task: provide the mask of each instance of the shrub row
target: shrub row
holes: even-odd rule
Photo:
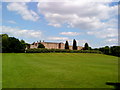
[[[39,48],[35,49],[28,49],[27,48],[26,53],[97,53],[102,54],[102,52],[97,50],[73,50],[59,49],[48,49],[42,48]]]

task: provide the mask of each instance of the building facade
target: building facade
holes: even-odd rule
[[[64,49],[64,45],[65,47],[64,43],[59,43],[47,42],[39,42],[35,43],[31,45],[30,44],[30,48],[38,48],[38,46],[40,43],[44,45],[46,47],[44,48],[51,49]]]
[[[38,46],[40,43],[44,45],[46,47],[44,48],[51,49],[65,49],[65,44],[64,43],[60,43],[48,42],[37,42],[30,45],[31,50],[33,48],[38,48]],[[80,50],[84,47],[79,46],[77,46],[77,50]],[[74,48],[71,46],[69,46],[69,49],[72,50]]]

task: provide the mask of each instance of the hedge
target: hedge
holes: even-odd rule
[[[102,52],[97,50],[73,50],[59,49],[50,49],[42,48],[39,48],[35,49],[28,49],[27,48],[26,53],[97,53],[102,54]]]

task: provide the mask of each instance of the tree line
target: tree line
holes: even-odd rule
[[[108,47],[110,46],[106,46],[104,47],[96,48],[93,50],[98,50],[107,55],[111,55],[120,57],[120,46],[114,46]]]
[[[0,52],[7,53],[24,53],[27,47],[28,49],[30,47],[30,44],[26,43],[24,40],[20,40],[14,37],[10,37],[6,34],[0,34],[0,39],[1,37],[0,42],[0,47],[1,49],[0,50],[3,50]],[[111,47],[107,46],[99,48],[92,49],[88,44],[89,43],[85,43],[85,44],[82,50],[87,50],[87,52],[90,52],[88,50],[93,50],[100,51],[104,54],[118,56],[120,57],[120,46],[113,46]],[[73,45],[72,49],[75,50],[77,50],[77,43],[75,39],[73,41]],[[67,50],[71,49],[69,47],[69,44],[67,40],[65,44],[65,49]],[[42,44],[39,44],[38,48],[44,48],[46,47]]]

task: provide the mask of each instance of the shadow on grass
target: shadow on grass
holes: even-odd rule
[[[106,85],[114,86],[114,90],[120,90],[120,83],[107,82],[106,81]]]
[[[101,88],[2,88],[2,90],[90,90],[92,89],[95,90],[93,89],[97,90],[101,90]],[[102,88],[102,90],[120,90],[120,83],[106,82],[106,85],[109,85],[114,87],[114,89],[108,88]]]

